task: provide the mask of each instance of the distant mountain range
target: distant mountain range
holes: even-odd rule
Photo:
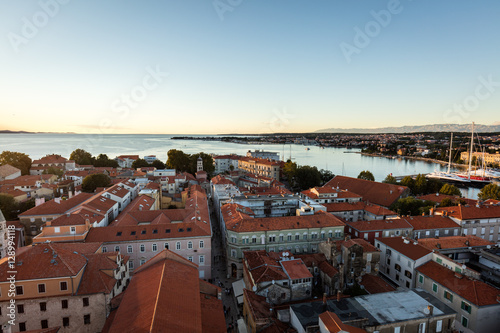
[[[348,129],[336,128],[330,128],[316,131],[313,133],[405,133],[428,132],[471,132],[471,124],[434,124],[432,125],[410,126],[393,127],[371,128],[352,128]],[[500,132],[500,125],[487,125],[475,124],[475,132]]]

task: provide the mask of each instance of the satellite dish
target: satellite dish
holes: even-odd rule
[[[463,271],[464,270],[468,267],[464,264],[462,266]]]
[[[426,307],[425,307],[423,311],[425,313],[423,314],[429,315],[430,313],[429,309]]]
[[[256,292],[257,291],[257,287],[255,285],[252,287],[252,291]]]
[[[275,284],[275,280],[272,280],[272,284],[274,285]]]

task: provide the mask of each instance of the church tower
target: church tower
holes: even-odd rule
[[[197,172],[202,171],[203,171],[203,161],[201,157],[202,156],[198,157],[197,162]]]

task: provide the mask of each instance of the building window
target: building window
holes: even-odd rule
[[[424,276],[420,274],[419,275],[419,280],[418,280],[420,284],[423,284],[424,282]]]
[[[269,236],[269,242],[275,242],[276,237],[273,235],[274,236]]]
[[[46,289],[45,288],[45,284],[38,284],[38,293],[45,293]]]
[[[433,282],[432,287],[433,292],[437,293],[438,291],[438,287],[436,283],[434,283]]]
[[[60,290],[63,291],[68,290],[67,282],[63,281],[64,282],[60,282]]]
[[[84,297],[82,300],[83,302],[83,306],[85,307],[89,306],[89,299],[88,297]]]
[[[200,255],[199,258],[199,264],[202,265],[204,264],[204,255]]]
[[[164,249],[168,249],[167,250],[169,249],[169,244],[168,243],[164,243]]]
[[[120,252],[120,247],[119,246],[115,246],[115,252]]]
[[[307,240],[307,234],[304,234],[303,236],[303,240]]]
[[[41,328],[44,329],[48,328],[48,320],[41,320]]]
[[[26,331],[26,323],[24,322],[20,323],[19,324],[19,331],[22,332]]]
[[[204,242],[205,241],[201,240],[199,242],[199,248],[204,248]]]
[[[16,295],[23,295],[23,286],[16,286]]]
[[[67,309],[68,307],[68,300],[61,300],[61,305],[62,309]]]
[[[405,271],[405,275],[406,277],[411,279],[412,277],[412,273],[410,271],[406,270]]]
[[[463,316],[462,315],[462,319],[461,323],[464,328],[467,328],[468,326],[468,318]]]
[[[91,323],[90,318],[90,314],[86,314],[85,316],[84,314],[84,323],[85,325],[89,325]]]
[[[193,262],[193,256],[188,256],[188,260],[191,262]]]
[[[191,241],[189,241],[187,245],[187,246],[188,249],[192,249],[193,247],[193,242]]]
[[[142,244],[140,246],[140,252],[145,252],[145,246],[146,245]]]
[[[102,247],[102,252],[105,253],[107,252],[107,247],[105,246]]]
[[[463,301],[461,303],[461,309],[469,313],[470,315],[471,311],[471,305]]]
[[[180,250],[181,248],[181,242],[176,242],[176,250]]]
[[[133,249],[132,245],[128,245],[127,248],[127,253],[133,253]]]
[[[63,327],[68,327],[69,325],[69,317],[65,317],[61,318],[63,319]]]
[[[144,265],[146,262],[146,260],[145,259],[141,259],[140,262],[140,266]]]
[[[287,235],[287,241],[291,241],[292,239],[292,235]]]
[[[152,245],[152,250],[153,252],[157,252],[158,248],[157,250],[157,244],[155,243],[153,244]]]
[[[252,243],[256,243],[256,239],[257,239],[254,235],[252,238]]]
[[[444,293],[444,298],[445,298],[451,302],[453,301],[453,295],[449,292],[445,290]]]
[[[300,240],[300,235],[298,234],[295,235],[295,240],[298,240],[296,241]]]
[[[40,302],[40,311],[46,311],[46,302]]]
[[[231,256],[232,258],[236,258],[236,250],[231,250]]]
[[[395,264],[395,267],[394,267],[396,271],[401,272],[401,266],[399,264]]]
[[[130,270],[134,269],[134,265],[133,260],[129,260],[128,265],[129,266],[129,270]]]
[[[20,313],[24,313],[24,305],[22,304],[18,304],[17,307],[17,312]]]

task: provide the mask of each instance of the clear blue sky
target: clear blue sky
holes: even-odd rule
[[[229,133],[304,132],[333,127],[337,128],[397,126],[442,123],[471,123],[491,124],[500,122],[500,4],[499,0],[473,1],[444,0],[358,1],[183,0],[173,1],[70,1],[66,0],[14,1],[0,0],[0,129],[90,133]],[[382,13],[378,24],[372,12]]]

